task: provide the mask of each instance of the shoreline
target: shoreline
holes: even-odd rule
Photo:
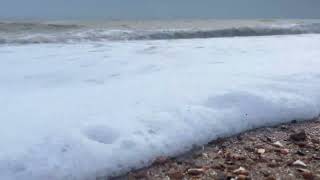
[[[247,131],[230,137],[222,138],[212,141],[202,147],[195,148],[195,149],[177,157],[158,157],[154,163],[150,166],[139,170],[130,172],[122,176],[105,178],[113,180],[156,179],[154,180],[169,179],[177,180],[188,179],[265,179],[271,180],[282,179],[309,179],[320,180],[320,118],[316,118],[312,120],[298,122],[296,121],[271,127],[265,127]]]

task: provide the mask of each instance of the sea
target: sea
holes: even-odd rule
[[[150,40],[173,39],[209,38],[245,36],[255,36],[278,35],[299,34],[320,33],[320,21],[316,19],[293,19],[287,20],[271,19],[249,20],[219,20],[207,19],[205,20],[152,20],[136,21],[132,20],[128,21],[122,20],[94,21],[0,21],[0,44],[24,44],[47,43],[67,43],[88,42],[132,40]]]

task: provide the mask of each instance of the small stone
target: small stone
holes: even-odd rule
[[[234,165],[236,163],[232,162],[234,161],[229,160],[225,161],[225,164],[230,165]]]
[[[203,168],[192,168],[187,170],[187,174],[191,175],[192,176],[197,176],[203,174],[205,172]]]
[[[265,137],[267,141],[272,142],[272,138],[268,137],[270,136],[265,136]]]
[[[305,141],[307,138],[307,136],[304,130],[301,131],[297,133],[295,133],[290,135],[290,139],[294,141]]]
[[[211,169],[210,168],[207,172],[207,175],[212,178],[217,176],[218,175],[217,172]]]
[[[206,153],[202,153],[202,157],[206,159],[209,159],[209,155]]]
[[[236,179],[239,180],[247,180],[249,178],[247,176],[243,175],[238,175]]]
[[[289,173],[288,176],[292,177],[296,177],[295,176],[293,173]]]
[[[320,160],[320,156],[315,154],[311,157],[316,160]]]
[[[296,161],[292,163],[294,164],[291,165],[303,167],[307,167],[307,166],[303,161],[299,160]]]
[[[265,135],[261,138],[259,139],[263,142],[272,142],[272,138],[268,137],[270,136]]]
[[[309,170],[301,168],[298,168],[297,171],[302,172],[309,172]]]
[[[280,152],[281,154],[285,155],[289,154],[289,149],[281,149]]]
[[[183,179],[184,175],[181,171],[170,170],[168,173],[168,175],[170,178],[171,179],[175,180],[179,180]]]
[[[239,168],[233,171],[233,173],[239,175],[243,175],[248,176],[249,174],[249,173],[245,168],[241,167],[239,167]]]
[[[305,156],[306,155],[303,151],[299,150],[295,153],[301,156]]]
[[[304,179],[309,180],[313,180],[314,178],[314,176],[312,172],[307,170],[303,172],[302,173],[302,177],[303,175]]]
[[[282,143],[279,141],[277,141],[273,143],[274,146],[279,147],[284,147]]]
[[[227,173],[226,178],[226,180],[236,180],[236,177],[233,175],[229,173]]]
[[[263,149],[261,148],[257,150],[257,153],[261,155],[265,153],[265,149]]]
[[[231,158],[235,160],[245,160],[246,158],[245,157],[238,154],[231,154],[230,157]]]

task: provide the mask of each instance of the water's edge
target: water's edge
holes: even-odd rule
[[[233,138],[238,137],[242,134],[244,134],[248,132],[256,132],[266,128],[273,128],[280,127],[284,125],[295,124],[302,124],[315,122],[320,120],[320,115],[318,116],[310,119],[302,120],[292,120],[289,122],[287,122],[276,124],[267,125],[256,128],[250,129],[239,133],[231,134],[230,135],[216,138],[207,143],[202,146],[195,146],[190,150],[184,153],[176,155],[177,156],[168,157],[168,159],[185,159],[189,157],[193,157],[192,155],[196,153],[200,150],[203,150],[206,146],[210,146],[210,145],[225,141],[225,140]],[[133,172],[150,169],[155,164],[151,164],[147,166],[139,169],[134,169],[129,172],[128,172],[113,176],[99,177],[97,177],[97,179],[102,180],[128,180],[128,173]]]

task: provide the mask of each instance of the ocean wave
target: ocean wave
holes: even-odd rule
[[[28,31],[29,32],[33,32],[56,31],[61,31],[79,28],[83,26],[79,25],[73,24],[59,24],[49,23],[25,22],[0,22],[0,32],[15,33],[24,32]]]
[[[320,23],[301,24],[283,25],[282,26],[278,25],[247,27],[239,27],[219,29],[180,29],[158,30],[118,30],[103,28],[90,28],[77,25],[42,24],[32,23],[0,23],[0,44],[24,44],[47,43],[66,43],[87,42],[110,41],[133,40],[150,40],[181,39],[204,38],[231,37],[242,36],[259,36],[282,35],[301,34],[316,33],[320,33]]]

